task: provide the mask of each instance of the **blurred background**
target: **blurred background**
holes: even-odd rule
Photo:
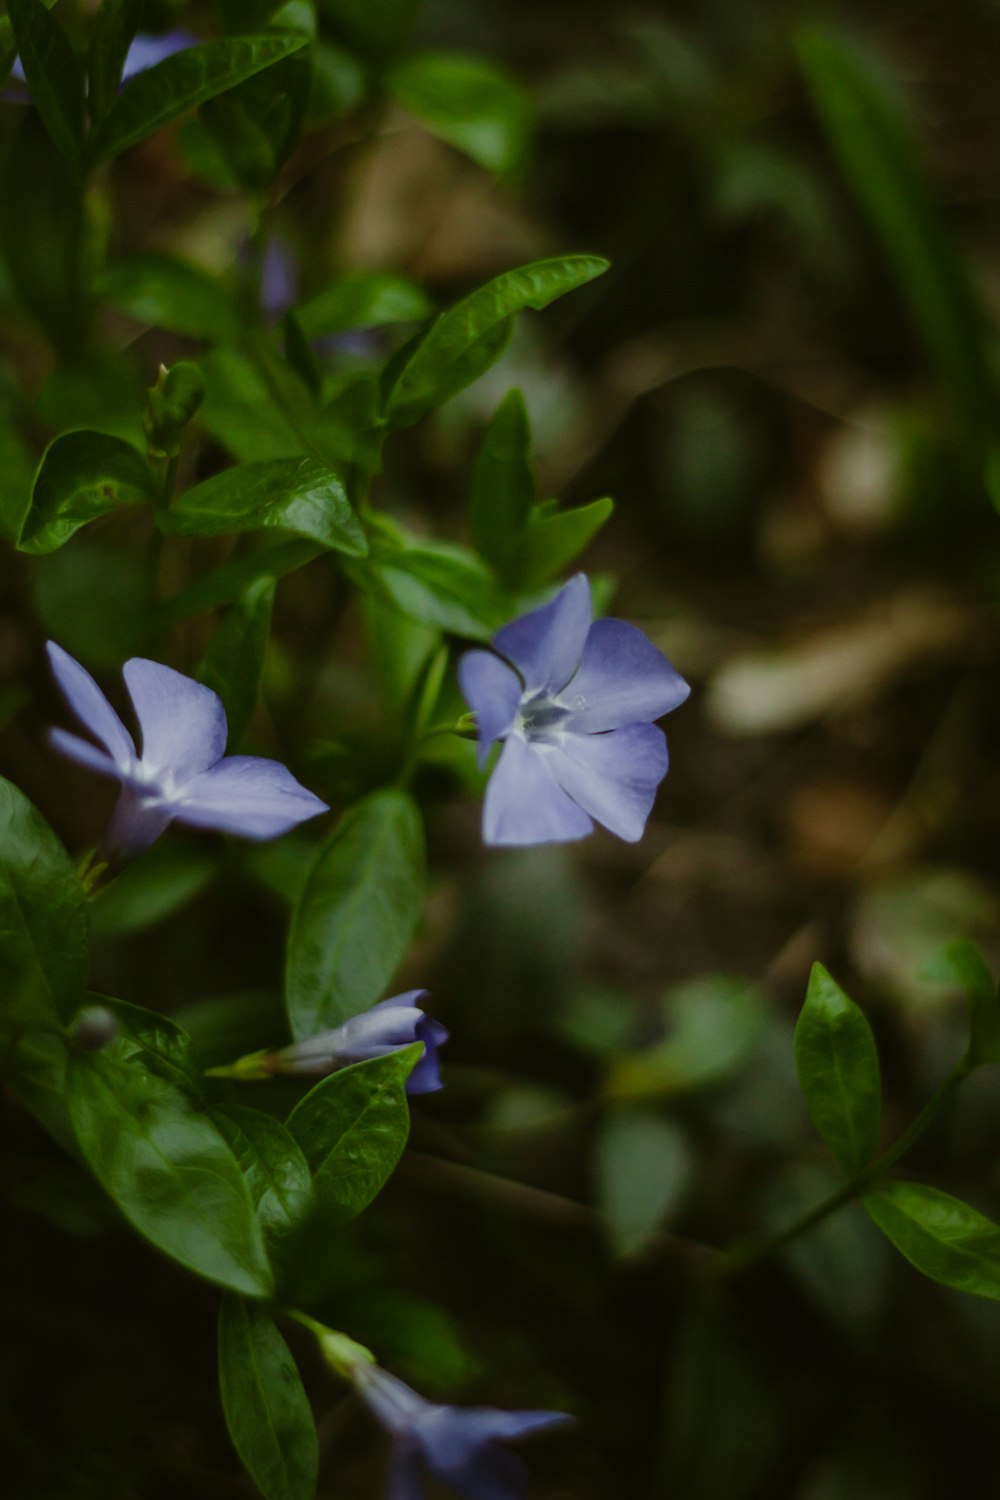
[[[541,315],[524,314],[502,361],[440,413],[394,441],[375,498],[416,530],[465,541],[469,470],[486,421],[511,385],[526,393],[541,490],[575,504],[613,494],[616,515],[583,560],[592,577],[618,580],[608,608],[642,626],[694,685],[691,700],[666,722],[672,762],[644,841],[629,847],[602,833],[574,848],[486,852],[479,839],[480,786],[464,748],[437,750],[415,782],[428,816],[433,882],[426,921],[396,989],[425,985],[451,1031],[444,1094],[415,1106],[411,1151],[373,1210],[304,1269],[314,1312],[375,1347],[389,1366],[436,1398],[571,1410],[579,1427],[533,1450],[534,1495],[552,1500],[853,1500],[988,1495],[1000,1486],[1000,1314],[920,1279],[853,1205],[737,1283],[699,1289],[707,1247],[791,1220],[838,1182],[797,1095],[791,1036],[812,961],[823,960],[871,1017],[885,1064],[887,1140],[901,1131],[963,1049],[963,1006],[933,963],[946,942],[971,936],[1000,962],[998,631],[997,311],[1000,304],[1000,10],[992,0],[648,4],[424,0],[411,46],[478,55],[509,71],[533,103],[532,144],[499,178],[352,74],[349,46],[313,129],[284,168],[271,220],[276,271],[304,298],[345,270],[391,270],[414,280],[441,306],[513,264],[579,249],[608,256],[610,272]],[[96,1187],[10,1102],[3,1141],[8,1291],[0,1379],[0,1430],[23,1497],[250,1496],[228,1446],[215,1392],[214,1297],[119,1229]],[[310,835],[252,852],[173,832],[95,906],[97,988],[183,1019],[212,1062],[280,1039],[281,944]],[[91,781],[51,762],[39,736],[60,710],[40,668],[40,642],[53,634],[111,684],[126,654],[151,648],[146,572],[131,519],[94,527],[48,559],[5,558],[0,606],[1,769],[29,793],[74,852],[96,839],[105,810]],[[315,789],[341,802],[376,781],[393,722],[393,685],[378,678],[378,625],[359,617],[321,559],[280,584],[256,744],[290,756]],[[4,467],[15,477],[53,432],[84,423],[131,431],[160,358],[198,357],[203,345],[105,308],[102,353],[57,364],[20,296],[8,197],[0,356]],[[192,122],[154,137],[115,166],[116,250],[169,252],[224,277],[247,251],[248,209]],[[915,1152],[912,1171],[998,1216],[1000,1096],[986,1069]],[[366,1500],[381,1493],[379,1437],[292,1334],[320,1417],[324,1499]],[[214,620],[204,614],[154,642],[178,666],[197,660]],[[149,2],[145,26],[204,25],[201,8]],[[211,382],[200,442],[232,450]],[[384,335],[358,336],[350,356],[385,355]],[[308,741],[283,743],[294,710]]]

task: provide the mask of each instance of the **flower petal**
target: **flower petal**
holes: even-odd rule
[[[573,711],[571,729],[592,733],[616,729],[630,723],[651,722],[674,709],[689,696],[690,688],[661,651],[635,626],[618,619],[600,619],[592,625],[587,637],[579,670],[566,688],[562,701]]]
[[[129,46],[122,73],[122,83],[128,80],[136,74],[149,68],[178,52],[197,45],[198,39],[193,34],[180,30],[173,30],[162,34],[138,33]]]
[[[522,694],[521,681],[511,667],[491,652],[476,650],[463,654],[458,663],[458,677],[461,690],[476,718],[478,735],[478,755],[480,770],[484,766],[491,745],[511,728],[515,721]]]
[[[409,1444],[397,1441],[393,1445],[390,1459],[386,1500],[424,1500],[424,1489],[421,1477],[418,1459],[415,1451]]]
[[[83,725],[106,749],[118,768],[124,772],[131,768],[136,758],[135,746],[130,734],[93,678],[78,662],[54,642],[48,642],[46,649],[52,670],[61,691],[71,709]]]
[[[102,856],[114,867],[133,860],[153,843],[162,833],[173,819],[174,813],[173,807],[160,798],[150,796],[127,782],[123,787],[101,845]]]
[[[483,838],[488,845],[528,845],[575,840],[589,834],[593,827],[590,817],[560,787],[539,747],[529,744],[518,734],[507,739],[486,791],[483,813]]]
[[[666,773],[668,762],[665,734],[655,725],[637,723],[603,734],[564,733],[557,744],[539,747],[559,785],[597,821],[627,842],[640,840],[655,798],[656,788]]]
[[[124,664],[123,673],[142,733],[142,763],[150,772],[168,772],[176,783],[181,785],[213,766],[224,754],[227,736],[226,716],[221,700],[212,690],[167,666],[142,658],[132,658]]]
[[[569,681],[580,663],[592,617],[592,606],[588,580],[583,573],[577,573],[549,603],[518,618],[497,632],[492,643],[496,650],[513,662],[520,672],[529,693],[545,692],[558,693]]]
[[[412,1070],[406,1082],[406,1092],[410,1095],[439,1091],[443,1086],[437,1049],[449,1039],[450,1032],[443,1024],[424,1014],[417,1027],[417,1040],[424,1042],[424,1052]]]
[[[189,782],[172,804],[174,817],[188,825],[236,834],[251,839],[266,839],[279,836],[298,824],[327,810],[327,805],[301,785],[283,765],[273,760],[249,756],[232,756],[221,761]]]
[[[514,1500],[522,1494],[527,1475],[523,1464],[518,1457],[495,1446],[499,1441],[513,1441],[537,1431],[568,1423],[571,1419],[563,1413],[547,1411],[503,1411],[492,1408],[463,1408],[445,1405],[429,1405],[415,1425],[414,1435],[432,1472],[471,1500]]]
[[[52,728],[47,731],[46,738],[51,746],[61,754],[96,773],[120,779],[121,773],[115,761],[103,750],[69,732],[56,728]]]

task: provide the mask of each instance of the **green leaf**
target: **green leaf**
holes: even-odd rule
[[[64,1020],[69,1018],[82,998],[89,960],[89,937],[85,894],[65,848],[26,797],[9,782],[0,777],[0,972],[7,1011],[17,1013],[17,1002],[39,984],[45,999]]]
[[[419,1042],[393,1053],[349,1066],[325,1078],[300,1101],[287,1121],[288,1129],[301,1146],[312,1171],[317,1202],[321,1209],[334,1209],[348,1217],[362,1212],[386,1183],[401,1155],[409,1132],[409,1113],[405,1090],[406,1080],[424,1050]]]
[[[310,48],[303,48],[202,106],[200,117],[237,180],[249,191],[264,191],[299,141],[308,107],[312,61]]]
[[[375,793],[350,808],[320,849],[292,918],[286,966],[286,1006],[293,1036],[299,1041],[336,1025],[367,1008],[382,995],[404,957],[422,913],[426,879],[423,829],[419,809],[404,791],[389,789]]]
[[[910,125],[870,63],[852,47],[816,26],[800,34],[799,51],[808,87],[842,171],[882,243],[901,293],[909,300],[912,317],[939,375],[956,429],[978,448],[994,425],[995,395],[985,343],[986,326],[966,267],[944,227],[930,191]]]
[[[240,316],[232,300],[216,278],[197,267],[170,256],[151,252],[133,255],[106,272],[97,284],[96,293],[139,322],[212,342],[224,343],[238,338],[241,330]]]
[[[35,478],[30,507],[24,519],[18,545],[20,550],[31,553],[49,553],[61,547],[76,531],[94,519],[121,506],[155,500],[155,491],[150,471],[142,455],[125,440],[98,432],[77,430],[56,438],[45,452]]]
[[[84,105],[85,83],[83,68],[61,27],[39,0],[8,0],[7,9],[32,99],[56,147],[74,167],[80,166],[84,133]]]
[[[140,25],[145,0],[103,0],[92,21],[87,54],[87,72],[88,76],[87,107],[92,123],[96,125],[106,115],[114,100],[120,82],[129,47]]]
[[[324,550],[315,544],[300,540],[278,541],[274,545],[262,546],[245,556],[237,558],[205,574],[166,603],[160,613],[161,620],[168,625],[195,614],[215,609],[239,600],[248,588],[262,578],[276,579],[296,570],[324,554]]]
[[[385,83],[401,104],[439,136],[460,149],[496,175],[510,173],[522,164],[527,152],[534,116],[528,94],[504,72],[481,59],[452,54],[423,54],[406,58],[389,71]]]
[[[117,155],[190,110],[229,89],[301,48],[306,40],[301,33],[235,37],[210,42],[178,52],[128,81],[92,138],[91,151],[95,163]]]
[[[168,1016],[113,998],[97,994],[87,994],[87,1004],[103,1007],[112,1012],[125,1036],[139,1048],[143,1062],[150,1070],[186,1093],[197,1096],[201,1091],[201,1074],[193,1055],[191,1038],[185,1030]]]
[[[1000,994],[983,955],[970,940],[958,940],[950,945],[921,971],[921,978],[952,984],[964,993],[968,1009],[970,1033],[969,1060],[971,1064],[1000,1063]]]
[[[691,1153],[683,1132],[674,1123],[651,1111],[617,1110],[608,1115],[601,1124],[596,1141],[595,1167],[598,1203],[609,1227],[616,1248],[621,1255],[633,1254],[646,1246],[677,1206],[691,1175]]]
[[[867,1165],[877,1151],[881,1130],[881,1087],[878,1054],[870,1026],[862,1010],[847,996],[821,964],[813,965],[806,998],[795,1032],[795,1056],[800,1086],[815,1127],[848,1175],[855,1175]]]
[[[232,753],[238,748],[256,706],[270,636],[271,616],[276,587],[274,578],[264,577],[250,584],[239,600],[231,607],[216,630],[198,668],[197,678],[219,695],[225,708],[229,730],[228,751]]]
[[[269,1240],[280,1239],[305,1221],[313,1206],[313,1191],[310,1170],[302,1150],[287,1128],[277,1120],[261,1111],[235,1106],[218,1113],[216,1118],[240,1165],[265,1234]]]
[[[229,1294],[222,1299],[218,1328],[219,1378],[223,1410],[234,1449],[266,1500],[314,1500],[319,1460],[318,1441],[311,1409],[294,1358],[266,1309]]]
[[[1000,1227],[962,1201],[927,1185],[909,1182],[881,1182],[865,1194],[863,1202],[874,1222],[912,1265],[933,1280],[974,1295],[1000,1301]]]
[[[354,558],[367,553],[367,542],[339,477],[326,463],[314,458],[292,457],[242,465],[228,470],[186,491],[158,520],[164,532],[174,535],[203,536],[223,535],[274,528],[306,537]]]
[[[20,531],[29,505],[34,474],[34,464],[19,434],[10,423],[0,416],[0,472],[3,476],[3,486],[0,492],[0,535],[6,542],[15,543]]]
[[[359,272],[341,277],[298,309],[297,315],[302,330],[310,338],[356,328],[375,327],[425,319],[432,311],[429,299],[419,287],[402,277],[380,272]]]
[[[470,520],[473,539],[478,552],[504,577],[516,582],[520,579],[526,527],[537,496],[530,454],[531,435],[527,411],[522,393],[514,388],[504,398],[487,429],[473,470],[470,494]]]
[[[466,549],[453,544],[429,542],[385,551],[359,565],[350,565],[349,574],[358,586],[373,592],[398,611],[420,623],[475,640],[486,640],[512,616],[511,599],[498,585],[492,571]]]
[[[410,354],[387,397],[386,417],[392,426],[406,426],[477,377],[487,366],[474,357],[476,349],[485,346],[487,353],[508,319],[523,308],[543,309],[554,300],[606,271],[609,262],[592,255],[576,255],[541,261],[504,273],[439,316]],[[496,346],[493,358],[501,351],[502,343]],[[472,374],[465,364],[472,358]]]
[[[419,0],[320,0],[320,7],[337,32],[363,52],[378,55],[405,47]]]
[[[524,547],[522,586],[529,587],[546,582],[566,569],[586,548],[596,534],[610,518],[614,509],[614,500],[605,497],[581,506],[563,510],[549,509],[547,505],[536,507],[529,517]]]
[[[124,1038],[100,1052],[73,1056],[67,1076],[67,1103],[79,1147],[100,1182],[136,1230],[165,1253],[209,1280],[254,1296],[269,1296],[273,1284],[261,1230],[244,1180],[234,1156],[213,1123],[193,1105],[185,1093],[146,1066]]]

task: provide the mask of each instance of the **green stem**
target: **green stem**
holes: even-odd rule
[[[904,1156],[938,1115],[952,1094],[974,1068],[966,1054],[935,1092],[901,1136],[880,1156],[829,1196],[784,1229],[763,1239],[752,1237],[728,1247],[709,1268],[707,1274],[712,1279],[741,1274],[776,1250],[809,1231],[842,1206],[858,1197]]]

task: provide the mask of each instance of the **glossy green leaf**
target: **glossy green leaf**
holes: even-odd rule
[[[271,616],[276,587],[274,578],[266,577],[254,581],[228,611],[216,630],[198,668],[197,678],[219,695],[225,708],[229,728],[228,753],[234,753],[238,748],[256,706],[270,637]]]
[[[522,394],[516,389],[510,391],[498,408],[486,431],[473,471],[470,493],[470,522],[473,539],[478,552],[504,577],[516,582],[520,580],[526,530],[536,494],[530,449],[531,437],[528,415]]]
[[[908,1182],[881,1182],[864,1195],[863,1203],[876,1224],[911,1264],[928,1277],[960,1291],[1000,1301],[1000,1227],[957,1198],[923,1184]]]
[[[136,1230],[165,1253],[211,1281],[254,1296],[268,1296],[272,1289],[272,1278],[257,1217],[237,1161],[213,1123],[197,1109],[184,1092],[147,1067],[125,1038],[100,1052],[73,1056],[67,1072],[67,1101],[77,1142],[95,1175]]]
[[[197,1095],[201,1092],[200,1070],[193,1054],[191,1039],[184,1028],[167,1016],[118,999],[95,994],[87,994],[87,1004],[106,1008],[115,1016],[123,1037],[135,1044],[146,1067],[186,1093]],[[129,1049],[122,1047],[123,1055]]]
[[[376,327],[422,319],[430,315],[432,308],[427,295],[412,282],[402,277],[380,272],[359,272],[341,277],[298,309],[298,319],[303,330],[310,338],[356,328]]]
[[[293,1037],[305,1039],[366,1009],[384,993],[407,950],[422,913],[426,880],[423,826],[415,801],[404,791],[389,789],[374,793],[349,809],[320,849],[292,918],[286,966],[286,1006]]]
[[[93,137],[90,151],[95,162],[115,156],[197,106],[235,86],[304,46],[305,39],[299,32],[233,37],[204,44],[176,53],[131,79],[124,87]]]
[[[487,365],[476,366],[475,351],[485,345],[487,352],[510,316],[526,308],[542,309],[559,297],[602,274],[608,267],[607,261],[592,255],[575,255],[537,262],[502,274],[439,316],[413,349],[388,394],[385,417],[394,426],[407,426],[480,374]]]
[[[348,1218],[363,1211],[386,1183],[401,1155],[409,1132],[409,1113],[405,1089],[406,1080],[424,1050],[419,1042],[393,1053],[352,1065],[333,1074],[318,1083],[292,1111],[287,1127],[301,1146],[312,1171],[317,1202],[321,1210],[335,1209]]]
[[[17,44],[17,48],[34,103],[56,147],[73,166],[80,166],[84,133],[84,106],[85,80],[82,65],[59,24],[40,0],[8,0],[7,11]]]
[[[123,506],[154,500],[155,490],[149,467],[140,453],[123,439],[97,432],[81,431],[64,434],[53,441],[44,454],[34,482],[30,507],[24,519],[18,545],[23,552],[48,553],[60,547],[80,528],[101,515]]]
[[[215,1117],[240,1165],[265,1234],[270,1239],[279,1239],[300,1225],[308,1216],[313,1203],[313,1190],[310,1170],[300,1146],[283,1123],[260,1111],[231,1105]]]
[[[401,104],[445,141],[457,147],[491,172],[505,175],[521,165],[528,149],[533,120],[531,101],[522,87],[504,72],[481,59],[453,54],[420,54],[406,58],[390,70],[386,79],[387,86]]]
[[[877,1151],[881,1130],[881,1086],[878,1054],[870,1025],[861,1009],[848,997],[821,964],[813,965],[806,997],[795,1031],[795,1057],[800,1086],[814,1125],[845,1171],[852,1176],[864,1168]]]
[[[91,24],[87,55],[87,107],[92,123],[97,124],[106,115],[114,100],[121,78],[128,50],[141,22],[145,0],[102,0]]]
[[[916,327],[937,370],[957,430],[978,447],[994,424],[996,398],[985,341],[986,326],[966,267],[945,228],[931,194],[910,124],[871,64],[859,51],[822,28],[810,28],[800,37],[800,56],[812,98],[844,175],[876,231],[894,271],[896,284],[908,301]]]
[[[537,507],[529,517],[524,547],[522,585],[529,587],[548,581],[564,571],[576,560],[610,518],[614,509],[614,500],[605,497],[581,506],[562,510],[544,505]]]
[[[497,584],[492,571],[466,549],[452,544],[430,542],[386,551],[350,569],[350,575],[361,587],[371,591],[402,613],[420,623],[475,640],[486,640],[512,616],[510,597]]]
[[[170,535],[209,536],[273,529],[294,533],[352,557],[364,556],[368,549],[364,533],[351,506],[340,477],[326,464],[314,458],[293,457],[240,465],[226,471],[186,491],[158,520],[163,530]]]
[[[616,1110],[603,1119],[595,1143],[595,1169],[598,1203],[619,1254],[630,1255],[648,1245],[680,1200],[690,1178],[692,1161],[685,1135],[676,1124],[651,1110]]]
[[[311,1409],[296,1363],[267,1310],[238,1296],[228,1295],[221,1300],[218,1334],[219,1378],[223,1410],[234,1448],[265,1500],[315,1500],[319,1456],[317,1435]]]
[[[20,1011],[20,1002],[29,1004],[32,991],[39,986],[47,1006],[51,1005],[63,1019],[68,1019],[82,998],[89,960],[89,938],[85,894],[65,848],[26,797],[9,782],[0,777],[0,971],[7,1012]]]
[[[167,255],[150,252],[132,256],[106,272],[97,285],[98,294],[139,322],[212,342],[224,343],[238,338],[241,330],[240,316],[234,303],[218,279],[200,268]]]

